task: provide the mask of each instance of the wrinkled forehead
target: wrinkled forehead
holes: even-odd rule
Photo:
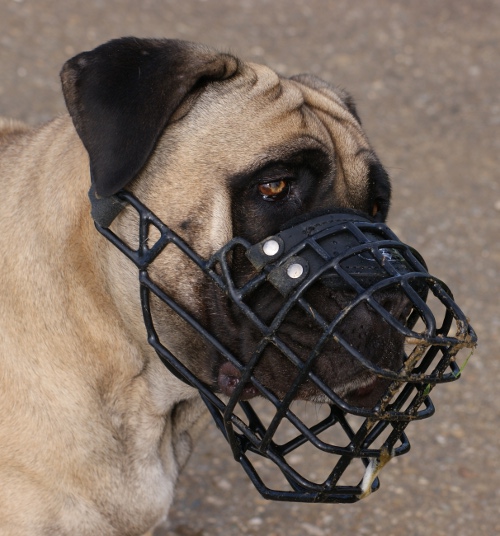
[[[339,97],[325,95],[299,82],[281,77],[271,69],[262,65],[247,63],[242,66],[240,74],[225,82],[211,84],[198,98],[194,108],[189,113],[189,123],[196,123],[197,138],[203,139],[204,143],[210,145],[213,141],[219,148],[221,141],[226,142],[228,147],[245,149],[249,161],[270,148],[300,140],[319,146],[329,153],[334,153],[339,133],[342,137],[355,136],[357,145],[366,143],[358,123],[342,103]]]
[[[359,123],[333,88],[326,87],[314,87],[301,79],[285,79],[267,67],[258,64],[248,63],[241,65],[239,74],[224,82],[211,84],[198,96],[194,105],[178,126],[194,149],[200,162],[213,163],[221,173],[232,174],[259,167],[293,154],[301,150],[315,149],[320,150],[329,158],[338,178],[338,197],[350,200],[347,205],[355,205],[356,192],[365,192],[369,161],[373,153]]]

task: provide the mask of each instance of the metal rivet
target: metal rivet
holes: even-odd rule
[[[295,279],[301,277],[304,271],[304,267],[300,264],[296,263],[290,265],[287,269],[287,273],[290,278]]]
[[[393,259],[393,257],[390,249],[382,248],[378,251],[380,251],[384,260],[392,261]]]
[[[278,242],[275,240],[271,239],[271,240],[266,241],[263,246],[263,252],[268,256],[272,256],[276,255],[279,251],[280,247]]]

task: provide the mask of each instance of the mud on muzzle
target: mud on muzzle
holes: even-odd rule
[[[96,228],[137,266],[143,314],[149,341],[166,367],[177,377],[198,389],[214,420],[257,490],[268,499],[307,502],[355,502],[379,488],[378,473],[390,459],[408,452],[410,445],[405,430],[411,421],[425,419],[435,412],[429,393],[438,384],[458,380],[466,359],[461,365],[455,360],[459,349],[475,347],[477,337],[446,285],[429,273],[420,254],[400,241],[384,223],[376,223],[355,212],[331,212],[297,223],[256,244],[235,237],[208,259],[203,259],[135,197],[124,190],[112,198],[98,199],[92,189],[90,195]],[[167,246],[178,248],[223,294],[254,334],[255,344],[244,356],[173,299],[162,281],[155,280],[148,269],[159,255],[168,255]],[[159,335],[151,305],[152,299],[160,301],[190,325],[221,359],[221,374],[230,379],[225,389],[204,382],[171,352]],[[138,249],[132,248],[108,228],[114,218],[128,204],[138,212]],[[277,392],[261,372],[268,352],[284,361],[289,375],[286,392]],[[346,391],[321,372],[334,366],[337,353],[357,374]],[[376,328],[351,336],[346,326],[360,308]],[[294,331],[307,330],[315,339],[306,345],[285,334],[284,327],[294,314]],[[390,334],[393,358],[385,360],[384,333]],[[271,296],[272,307],[258,307]],[[335,307],[328,307],[329,300],[338,302]],[[245,269],[235,274],[235,266]]]

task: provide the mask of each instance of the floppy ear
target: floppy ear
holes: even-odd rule
[[[60,73],[65,101],[76,129],[89,155],[91,172],[98,196],[111,196],[131,181],[145,165],[169,119],[186,95],[198,84],[204,81],[225,79],[235,74],[238,68],[238,60],[231,55],[219,53],[202,45],[176,40],[137,39],[129,37],[111,41],[89,52],[84,52],[67,61]]]

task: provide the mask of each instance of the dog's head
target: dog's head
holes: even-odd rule
[[[453,358],[460,347],[475,345],[475,335],[443,284],[428,274],[418,254],[400,242],[384,224],[390,204],[390,180],[366,138],[350,95],[310,75],[284,78],[265,66],[242,62],[231,55],[182,41],[125,38],[108,43],[68,61],[61,72],[65,99],[77,131],[90,157],[93,213],[100,231],[119,248],[103,247],[109,289],[132,336],[145,341],[141,305],[149,341],[166,364],[198,388],[220,427],[225,429],[236,458],[244,462],[246,448],[275,460],[303,501],[305,484],[282,458],[309,440],[323,451],[365,460],[367,470],[361,492],[336,495],[335,484],[347,466],[343,459],[323,485],[312,484],[309,500],[356,500],[370,491],[379,468],[394,454],[395,442],[401,440],[400,454],[408,450],[402,432],[408,421],[433,414],[428,392],[435,383],[454,380],[460,373]],[[329,418],[309,429],[287,410],[294,398],[328,402],[333,412]],[[246,428],[231,411],[237,403],[260,393],[274,404],[277,413],[267,431],[246,401],[242,403],[251,426]],[[349,438],[349,447],[338,447],[319,441],[316,435],[339,422]],[[285,416],[301,434],[279,449],[273,441],[274,431]],[[441,326],[425,302],[427,292],[434,294],[445,308]],[[345,419],[344,411],[367,418],[356,434]],[[396,428],[378,450],[369,447],[390,423]],[[141,299],[138,292],[137,272],[126,256],[140,268]],[[431,374],[425,373],[438,353],[442,355]],[[417,345],[407,356],[404,345],[411,339]],[[229,428],[234,424],[243,432],[238,440]],[[455,339],[448,334],[454,319],[458,327]],[[104,199],[104,224],[96,216]],[[127,200],[126,209],[116,208],[116,199]],[[227,407],[214,393],[230,396]],[[419,319],[423,325],[419,333],[410,329]]]
[[[230,55],[185,42],[165,40],[141,40],[129,38],[111,42],[68,61],[62,73],[65,98],[77,131],[89,153],[91,171],[98,196],[110,196],[126,186],[200,254],[206,259],[236,235],[254,243],[276,233],[298,217],[332,209],[354,209],[383,222],[390,204],[389,178],[367,140],[349,94],[307,74],[286,79],[263,65],[244,63]],[[154,265],[155,278],[242,360],[249,360],[259,336],[248,324],[240,311],[235,311],[221,291],[174,251]],[[238,381],[238,371],[216,352],[206,350],[187,328],[157,306],[167,338],[186,362],[195,367],[204,381],[229,395]],[[340,331],[372,359],[389,368],[400,368],[402,356],[402,337],[365,306],[358,306],[343,323]],[[358,398],[360,404],[372,404],[379,398],[384,384],[366,372],[332,339],[314,368],[339,395]],[[296,372],[271,344],[257,372],[262,382],[282,397]],[[303,313],[293,309],[279,334],[304,360],[319,335]],[[309,299],[331,319],[348,299],[348,291],[325,287],[311,289]],[[281,301],[278,291],[271,288],[252,305],[264,322],[270,322]],[[400,316],[408,313],[404,297],[388,294],[384,299],[386,306]],[[252,267],[235,251],[232,266],[240,281],[251,274]],[[314,399],[315,390],[305,385],[299,396]],[[172,322],[177,325],[175,335],[171,334]],[[244,396],[253,396],[249,387]]]

